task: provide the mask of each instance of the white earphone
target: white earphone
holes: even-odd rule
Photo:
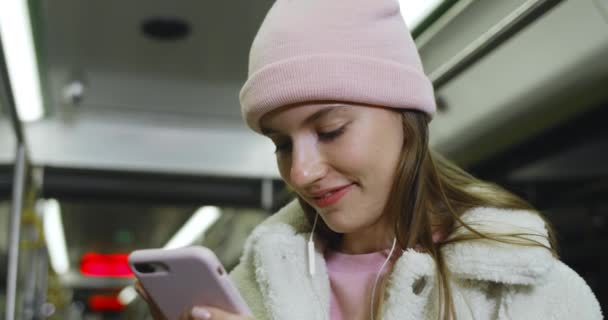
[[[314,221],[310,237],[308,243],[308,265],[309,273],[312,277],[315,273],[315,249],[313,239],[314,233],[316,226],[319,214],[317,213]]]
[[[383,271],[391,257],[393,253],[396,246],[396,238],[394,238],[392,246],[386,259],[382,265],[378,272],[373,286],[372,291],[370,306],[371,320],[374,320],[375,313],[374,312],[374,307],[375,295],[377,287],[378,282]],[[317,223],[319,214],[317,213],[314,221],[310,237],[308,243],[308,264],[309,274],[314,277],[315,271],[315,248],[313,240],[314,233]]]
[[[396,236],[393,241],[392,246],[386,259],[379,270],[376,277],[373,288],[372,289],[372,295],[370,304],[370,308],[371,320],[374,320],[374,307],[375,295],[378,282],[382,273],[388,262],[391,258],[395,248],[396,244]]]

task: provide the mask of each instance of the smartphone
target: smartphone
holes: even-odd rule
[[[236,288],[232,284],[226,272],[215,254],[209,249],[199,246],[193,246],[177,249],[152,249],[136,250],[129,255],[129,263],[132,270],[150,297],[158,306],[163,315],[169,320],[178,319],[183,312],[190,311],[193,306],[209,306],[216,307],[229,312],[238,314],[251,315],[250,310]]]

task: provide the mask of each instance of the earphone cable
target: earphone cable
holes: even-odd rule
[[[377,274],[372,290],[372,294],[370,306],[371,320],[374,320],[375,314],[374,309],[375,295],[377,287],[378,282],[382,273],[388,262],[391,258],[395,248],[396,244],[396,238],[394,238],[393,243],[387,258],[382,265]]]

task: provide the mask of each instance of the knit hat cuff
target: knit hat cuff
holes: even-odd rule
[[[422,72],[392,61],[361,56],[338,54],[322,54],[301,56],[270,64],[252,74],[242,88],[240,95],[243,116],[250,127],[257,132],[261,132],[259,121],[263,115],[277,108],[296,103],[319,101],[339,101],[360,103],[397,108],[421,110],[432,116],[436,108],[432,84]]]

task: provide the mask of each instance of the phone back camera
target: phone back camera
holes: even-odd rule
[[[164,265],[159,263],[136,263],[138,264],[134,264],[134,266],[137,272],[147,274],[159,272],[167,272],[168,268]]]
[[[147,263],[144,263],[140,264],[135,264],[134,266],[136,270],[140,273],[154,273],[155,271],[155,269],[153,265]]]

